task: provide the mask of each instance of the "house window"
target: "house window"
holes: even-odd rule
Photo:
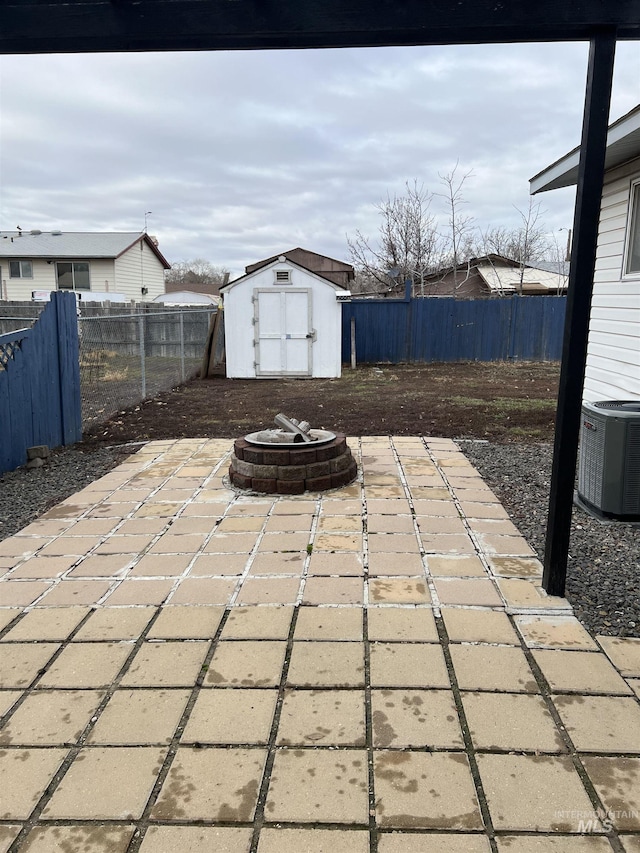
[[[10,278],[33,278],[32,262],[24,260],[9,261],[10,274]]]
[[[89,262],[56,262],[57,284],[59,290],[90,290],[89,266]]]
[[[291,283],[291,270],[276,270],[275,275],[275,279],[276,283]]]
[[[628,231],[625,270],[625,274],[636,274],[640,273],[640,181],[636,181],[631,188]]]

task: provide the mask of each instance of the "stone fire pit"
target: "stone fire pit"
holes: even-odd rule
[[[278,428],[255,432],[235,441],[229,472],[230,481],[234,486],[259,492],[290,495],[338,488],[348,484],[357,476],[357,466],[343,434],[311,429],[307,422],[300,422],[280,414],[275,419]]]

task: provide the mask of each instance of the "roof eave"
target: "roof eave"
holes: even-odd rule
[[[640,156],[640,104],[609,126],[607,136],[607,147],[605,161],[605,169],[609,170]],[[580,154],[580,147],[578,146],[530,179],[530,191],[532,195],[549,190],[576,185],[578,178],[578,169]]]

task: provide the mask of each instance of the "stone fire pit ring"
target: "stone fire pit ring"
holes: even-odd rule
[[[229,471],[230,482],[236,487],[263,493],[289,495],[301,494],[307,491],[321,491],[343,487],[353,481],[357,474],[357,466],[344,434],[336,433],[334,438],[328,441],[290,444],[285,446],[274,444],[261,444],[242,438],[235,440]]]

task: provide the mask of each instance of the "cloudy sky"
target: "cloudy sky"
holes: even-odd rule
[[[528,179],[579,143],[587,54],[585,43],[342,50],[0,57],[0,230],[41,228],[73,231],[142,230],[147,210],[149,227],[170,262],[200,257],[239,273],[246,264],[298,245],[348,261],[345,235],[359,230],[374,235],[377,227],[376,203],[416,179],[430,191],[440,191],[439,176],[459,164],[459,173],[473,171],[465,186],[465,215],[474,216],[478,227],[517,225],[517,208],[528,204]],[[636,42],[618,44],[611,119],[617,118],[640,102],[640,51]],[[549,233],[572,226],[573,190],[560,190],[541,196]]]

